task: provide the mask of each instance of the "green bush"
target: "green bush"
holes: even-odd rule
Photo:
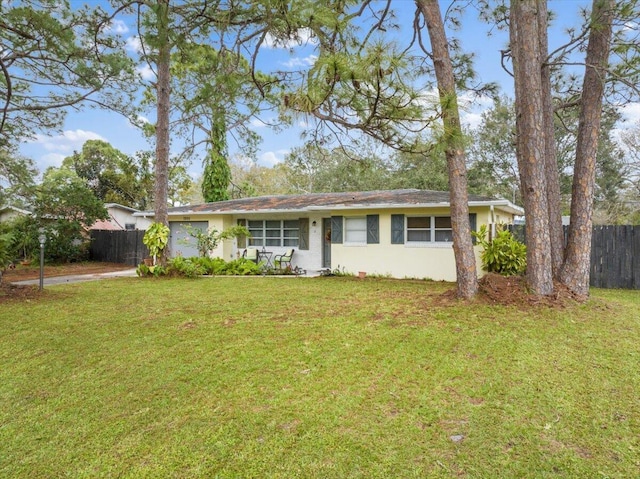
[[[526,245],[516,240],[510,232],[502,227],[497,229],[495,238],[489,242],[487,239],[487,229],[486,225],[482,225],[479,231],[473,233],[483,250],[481,256],[484,271],[498,273],[504,276],[521,275],[526,271]]]
[[[194,263],[199,265],[203,270],[203,274],[210,275],[221,274],[217,272],[225,267],[223,266],[227,263],[223,259],[219,258],[213,258],[204,256],[206,257],[194,257],[190,258]]]
[[[261,269],[259,265],[251,261],[244,258],[240,258],[227,262],[223,261],[216,263],[213,274],[220,275],[256,275],[261,273]]]
[[[202,276],[205,272],[205,268],[195,260],[197,258],[186,258],[179,256],[173,258],[169,261],[168,272],[170,274],[175,274],[179,276],[184,276],[188,278],[194,278]]]
[[[139,277],[150,276],[158,277],[167,275],[169,270],[161,265],[148,266],[142,262],[136,269],[136,273]]]
[[[159,265],[152,266],[148,266],[143,263],[138,266],[136,270],[138,276],[155,276],[168,275],[183,276],[189,278],[195,278],[204,275],[256,275],[262,272],[260,266],[249,260],[241,258],[228,262],[220,258],[198,257],[192,257],[188,258],[180,257],[175,257],[170,260],[168,265],[165,269]]]

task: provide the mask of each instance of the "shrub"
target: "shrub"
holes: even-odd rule
[[[168,272],[170,274],[175,274],[180,276],[184,276],[188,278],[194,278],[202,276],[205,272],[205,268],[198,262],[193,260],[196,258],[186,258],[179,256],[171,259],[169,263]]]
[[[166,275],[168,273],[167,269],[161,265],[148,266],[142,262],[136,269],[136,273],[139,277],[148,276],[152,276],[157,277]]]
[[[178,256],[170,260],[168,266],[165,268],[159,265],[149,266],[143,263],[137,267],[136,272],[138,276],[156,276],[168,275],[183,276],[189,278],[195,278],[206,274],[211,275],[256,275],[262,272],[260,266],[249,260],[241,258],[228,262],[220,258],[198,257],[194,257],[186,258]]]
[[[483,249],[481,256],[483,267],[487,272],[493,272],[498,273],[504,276],[519,275],[524,273],[526,269],[526,245],[516,240],[510,232],[502,227],[497,229],[495,238],[489,242],[487,239],[487,229],[486,225],[482,225],[479,231],[473,233],[477,240]]]
[[[170,229],[162,223],[154,222],[147,229],[143,238],[143,242],[148,248],[153,259],[154,265],[158,262],[158,258],[164,251],[169,241]]]
[[[221,263],[217,263],[215,268],[213,274],[224,275],[256,275],[261,273],[261,269],[259,265],[251,261],[244,258],[239,258],[228,263],[221,259]]]

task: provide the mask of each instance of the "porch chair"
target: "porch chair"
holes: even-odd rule
[[[258,249],[254,248],[248,248],[246,249],[245,249],[242,256],[243,258],[251,261],[257,264],[258,262]]]
[[[285,254],[275,255],[274,260],[274,265],[279,269],[284,269],[287,267],[291,268],[291,263],[292,257],[294,253],[294,249],[292,248],[283,253]]]

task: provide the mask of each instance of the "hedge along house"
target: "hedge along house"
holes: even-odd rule
[[[194,240],[188,234],[188,227],[205,230],[214,228],[220,231],[237,224],[247,226],[252,237],[223,241],[212,254],[227,260],[238,258],[247,247],[263,248],[274,255],[281,254],[290,248],[294,248],[293,265],[309,271],[338,268],[347,273],[363,272],[399,278],[423,278],[451,281],[456,279],[448,192],[409,189],[401,190],[337,193],[324,193],[246,198],[206,204],[169,208],[172,255],[197,256]],[[483,224],[492,225],[513,223],[514,216],[523,215],[523,210],[506,200],[469,195],[470,220],[473,231]],[[477,248],[478,268],[480,272],[480,252]]]

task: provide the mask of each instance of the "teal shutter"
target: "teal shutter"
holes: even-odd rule
[[[343,244],[343,216],[331,216],[331,242],[335,244]]]
[[[309,218],[299,218],[299,244],[298,246],[299,250],[309,250]]]
[[[404,229],[405,223],[403,214],[391,214],[391,244],[404,244]]]
[[[367,215],[366,219],[367,225],[367,244],[379,244],[379,215]]]
[[[242,235],[237,237],[237,245],[238,249],[242,249],[246,248],[247,239],[245,235]],[[246,227],[248,222],[244,219],[238,219],[237,221],[237,225],[240,226]]]
[[[477,215],[478,214],[474,213],[469,214],[470,229],[472,233],[476,231],[477,225]],[[473,244],[476,244],[476,240],[475,236],[472,235],[472,240]]]

